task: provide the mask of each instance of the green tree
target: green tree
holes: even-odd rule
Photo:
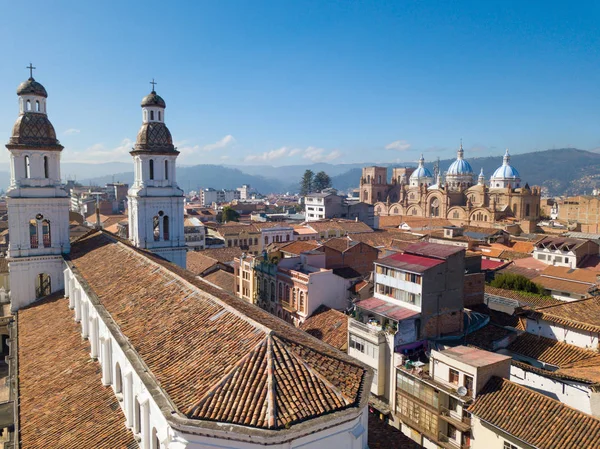
[[[319,171],[315,176],[313,182],[313,191],[320,192],[332,186],[331,179],[324,171]]]
[[[537,294],[544,294],[544,289],[540,285],[536,284],[522,275],[511,273],[505,273],[496,276],[490,284],[493,287],[532,293]]]
[[[313,190],[314,173],[310,170],[306,170],[301,180],[300,185],[300,196],[304,196],[312,192]]]
[[[234,209],[233,208],[229,206],[224,206],[221,215],[221,222],[226,223],[226,222],[235,221],[235,222],[239,221],[240,214]]]

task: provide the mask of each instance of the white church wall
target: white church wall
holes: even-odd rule
[[[136,434],[142,449],[257,449],[265,447],[265,440],[252,434],[251,429],[247,434],[234,429],[239,426],[224,424],[220,430],[202,429],[201,436],[198,428],[192,426],[175,428],[169,423],[148,389],[138,374],[130,359],[134,354],[126,355],[133,350],[125,345],[121,347],[111,327],[104,322],[105,311],[99,309],[90,299],[70,266],[63,267],[65,271],[60,273],[66,286],[65,294],[69,296],[69,307],[73,309],[74,319],[81,323],[82,337],[90,339],[90,356],[100,363],[102,370],[102,384],[97,388],[110,385],[114,392],[124,413],[127,427]],[[365,405],[354,417],[345,415],[337,419],[333,418],[311,428],[305,428],[295,433],[281,435],[280,441],[274,441],[267,446],[272,449],[321,449],[325,447],[351,449],[366,449],[368,445],[368,409]],[[140,406],[136,407],[136,399]]]

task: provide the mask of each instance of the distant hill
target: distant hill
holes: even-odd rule
[[[279,182],[279,181],[261,176],[252,175],[245,173],[240,170],[217,165],[199,165],[195,166],[185,166],[177,168],[177,181],[180,187],[186,191],[194,190],[201,188],[212,187],[218,189],[232,189],[239,187],[243,184],[249,184],[259,192],[284,192],[286,183]],[[93,178],[89,181],[95,185],[103,185],[108,182],[117,181],[133,184],[133,172],[121,173]]]
[[[541,185],[544,189],[544,193],[552,196],[565,194],[572,195],[586,193],[591,193],[592,189],[600,186],[600,154],[570,148],[511,155],[511,164],[519,171],[522,181],[531,185]],[[502,156],[467,158],[477,177],[482,167],[487,181],[493,173],[502,163]],[[339,190],[347,190],[358,187],[362,172],[361,168],[353,168],[345,173],[332,177],[333,186]],[[443,172],[447,169],[454,159],[440,160],[440,166]],[[415,166],[412,164],[389,164],[388,167],[403,166]],[[425,163],[429,169],[433,171],[433,162]]]

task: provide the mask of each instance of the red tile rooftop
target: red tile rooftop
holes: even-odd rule
[[[386,266],[400,269],[416,273],[422,273],[433,267],[444,263],[444,261],[437,259],[410,254],[402,253],[398,253],[379,260],[376,263]]]
[[[481,264],[481,269],[484,270],[495,270],[505,265],[506,263],[507,262],[499,261],[495,261],[487,259],[482,259]]]
[[[418,316],[419,312],[377,298],[373,297],[368,299],[356,302],[355,305],[361,308],[397,321],[401,321],[408,318],[412,318]]]

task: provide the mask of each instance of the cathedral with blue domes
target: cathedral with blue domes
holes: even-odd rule
[[[541,191],[540,187],[523,184],[517,169],[510,164],[510,155],[507,149],[502,164],[487,181],[482,169],[477,176],[470,164],[464,157],[464,150],[461,144],[457,152],[457,157],[444,173],[433,173],[425,167],[425,161],[422,155],[416,168],[412,167],[393,168],[391,180],[388,179],[388,168],[375,166],[363,168],[360,183],[360,200],[374,205],[376,215],[396,215],[426,218],[440,218],[445,219],[458,226],[468,225],[490,227],[500,224],[509,225],[518,225],[524,233],[533,231],[540,216],[540,205]]]

